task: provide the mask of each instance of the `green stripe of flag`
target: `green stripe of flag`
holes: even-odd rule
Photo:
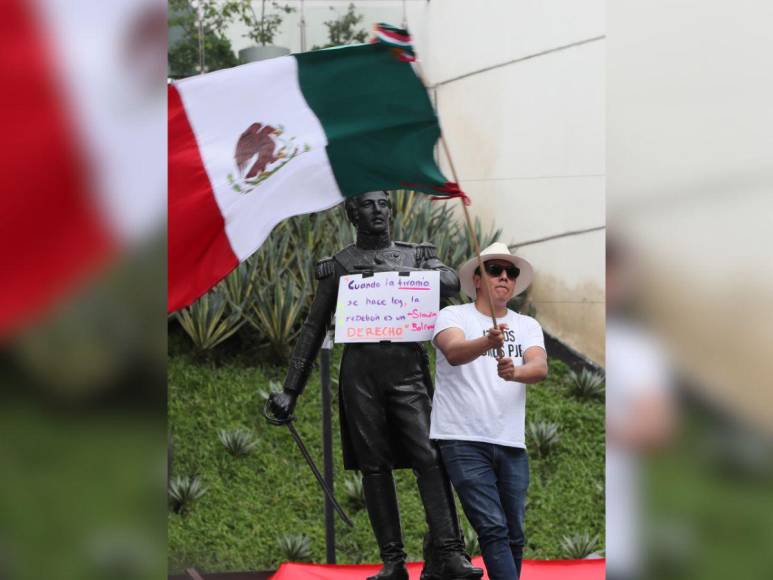
[[[390,48],[381,44],[367,44],[296,54],[300,88],[308,104],[322,124],[328,141],[327,152],[336,179],[343,196],[350,196],[377,189],[395,189],[407,186],[417,191],[436,193],[432,188],[442,186],[446,181],[434,160],[434,147],[440,135],[439,124],[426,90],[409,63],[399,61]]]

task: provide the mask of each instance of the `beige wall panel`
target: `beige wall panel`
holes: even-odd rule
[[[469,209],[473,216],[479,216],[484,223],[495,223],[497,227],[503,230],[502,241],[511,245],[560,234],[570,231],[584,230],[604,226],[604,207],[605,201],[603,176],[584,177],[560,177],[541,179],[514,179],[469,181],[463,180],[465,190],[473,201]]]
[[[547,55],[537,59],[496,69],[437,88],[435,93],[439,116],[461,180],[498,179],[518,177],[537,177],[603,175],[605,158],[604,109],[604,41],[599,41],[568,50]]]
[[[536,309],[536,316],[546,331],[599,365],[604,365],[605,322],[604,281],[605,236],[603,230],[576,236],[572,236],[521,248],[517,253],[530,261],[535,268],[535,279],[530,290],[530,298]]]
[[[431,2],[409,2],[408,20],[416,39],[416,47],[424,61],[429,81],[435,83],[480,69],[604,34],[605,3],[600,0],[546,0],[535,2],[504,0],[436,0]]]

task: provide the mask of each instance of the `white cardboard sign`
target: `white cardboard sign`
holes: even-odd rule
[[[368,277],[360,275],[345,275],[340,278],[336,312],[335,343],[374,342],[420,342],[432,339],[439,307],[439,271],[411,271],[406,275],[401,275],[397,272],[380,272]]]

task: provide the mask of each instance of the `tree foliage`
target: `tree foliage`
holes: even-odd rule
[[[170,40],[168,58],[170,78],[180,78],[235,66],[240,63],[226,34],[226,28],[236,20],[245,24],[248,30],[243,36],[260,45],[271,44],[283,20],[283,14],[295,13],[295,8],[273,1],[261,0],[259,13],[252,0],[169,0],[169,18]],[[200,27],[203,42],[204,62],[203,71],[200,65],[200,52],[199,41]],[[175,40],[175,32],[181,36]]]
[[[204,72],[208,72],[238,65],[238,60],[225,33],[226,28],[238,14],[238,2],[231,0],[169,0],[169,13],[168,24],[170,32],[170,41],[168,55],[169,76],[173,78],[182,78]],[[205,68],[201,71],[199,48],[199,28],[201,24]],[[181,36],[177,39],[172,38],[175,31]]]
[[[289,5],[282,5],[275,1],[270,2],[270,7],[273,11],[267,11],[267,0],[261,0],[261,10],[260,14],[257,13],[251,0],[240,0],[234,3],[238,5],[237,9],[242,21],[248,27],[248,31],[244,36],[250,39],[254,42],[264,46],[273,43],[274,39],[283,20],[283,14],[290,14],[297,10]]]
[[[368,33],[366,29],[356,28],[363,19],[363,15],[357,13],[354,4],[350,3],[345,13],[336,19],[324,22],[328,30],[328,44],[321,46],[314,46],[312,50],[356,43],[364,43],[367,39]],[[330,10],[335,10],[331,6]]]

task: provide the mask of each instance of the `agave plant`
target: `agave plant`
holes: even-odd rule
[[[353,474],[346,477],[343,484],[344,494],[348,504],[356,511],[364,509],[366,505],[363,484],[361,475],[357,474]]]
[[[481,550],[477,533],[467,521],[464,521],[462,528],[465,550],[470,556],[476,556],[481,554]]]
[[[244,320],[239,312],[235,312],[230,309],[224,291],[221,287],[217,287],[189,306],[176,312],[175,316],[196,347],[197,351],[201,352],[211,349],[233,335],[244,324]]]
[[[314,276],[316,261],[322,257],[325,242],[333,237],[332,232],[332,221],[328,213],[317,213],[294,217],[283,223],[283,229],[277,232],[289,241],[289,247],[294,250],[290,253],[287,269],[299,280],[300,286],[311,289]]]
[[[232,311],[243,318],[243,313],[249,302],[255,290],[255,284],[259,282],[256,273],[259,265],[259,261],[253,258],[249,258],[235,269],[225,278],[221,284],[222,289]]]
[[[221,430],[217,433],[219,439],[228,453],[234,457],[244,457],[250,454],[257,444],[254,435],[249,431],[242,429],[236,429],[232,430]]]
[[[570,394],[576,398],[586,400],[603,398],[604,394],[604,378],[602,374],[583,369],[580,373],[572,371],[568,374],[567,378]]]
[[[282,555],[283,561],[298,562],[307,562],[311,560],[311,539],[305,534],[293,535],[295,534],[285,534],[279,538],[278,543],[279,549]]]
[[[426,240],[432,235],[431,228],[434,216],[449,211],[445,204],[430,204],[427,196],[410,191],[397,191],[392,194],[392,234],[394,238],[404,241],[419,242]]]
[[[474,255],[474,243],[471,235],[468,229],[460,226],[458,237],[453,246],[449,248],[449,252],[444,263],[455,268]],[[499,240],[501,236],[501,229],[491,230],[484,232],[480,220],[476,217],[473,223],[473,227],[481,249],[486,247]]]
[[[194,502],[201,498],[206,492],[206,488],[201,482],[198,476],[177,476],[169,483],[168,494],[170,507],[174,513],[183,514],[188,512],[192,506]]]
[[[571,536],[565,536],[561,539],[560,544],[563,557],[574,560],[592,557],[597,557],[596,551],[599,544],[599,539],[597,535],[592,537],[586,532],[575,534]]]
[[[305,289],[299,286],[290,274],[279,278],[256,293],[256,297],[251,302],[247,315],[247,320],[261,335],[270,347],[273,354],[282,359],[286,359],[290,352],[290,348],[300,329],[301,316],[305,306],[303,299]]]
[[[287,271],[292,269],[294,257],[293,241],[287,221],[283,222],[275,229],[260,249],[250,259],[254,264],[251,274],[253,278],[253,294],[250,299],[254,298],[254,293],[259,292],[266,287],[283,281],[282,277]]]
[[[548,456],[551,452],[560,442],[559,425],[555,423],[542,421],[531,421],[527,427],[527,433],[531,443],[530,448],[537,457],[544,458]]]

